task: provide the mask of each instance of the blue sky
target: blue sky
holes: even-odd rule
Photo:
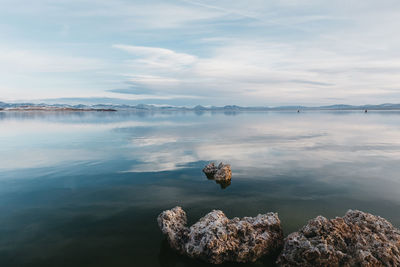
[[[324,1],[320,0],[238,1],[183,0],[179,1],[65,0],[0,0],[0,101],[98,102],[139,103],[183,105],[284,105],[292,104],[313,105],[341,103],[354,104],[400,102],[400,4],[399,0],[350,0]]]

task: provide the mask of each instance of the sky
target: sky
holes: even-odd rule
[[[62,103],[136,103],[189,106],[198,105],[229,105],[256,106],[350,104],[400,103],[400,0],[337,0],[333,1],[317,0],[217,0],[175,0],[171,1],[141,0],[0,0],[0,101],[11,102],[29,101]]]

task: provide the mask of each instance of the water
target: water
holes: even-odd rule
[[[372,112],[367,113],[355,112],[301,112],[219,113],[168,113],[84,112],[80,113],[0,112],[0,266],[209,266],[204,263],[177,255],[169,249],[156,224],[156,217],[163,210],[179,205],[187,211],[190,224],[213,209],[222,209],[229,217],[253,216],[271,211],[278,212],[286,234],[297,230],[310,219],[320,214],[330,218],[343,215],[349,209],[358,209],[385,217],[396,226],[400,227],[400,112]],[[208,161],[223,161],[232,164],[233,176],[231,185],[223,189],[213,181],[207,180],[201,170]],[[270,266],[269,258],[255,263],[241,266]]]

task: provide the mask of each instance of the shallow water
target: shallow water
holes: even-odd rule
[[[318,215],[329,217],[342,216],[349,209],[358,209],[385,217],[396,226],[400,227],[400,112],[372,111],[367,114],[358,111],[350,112],[327,112],[193,113],[165,113],[91,112],[57,113],[35,112],[0,112],[0,266],[208,266],[207,264],[179,256],[169,249],[156,224],[156,217],[163,210],[179,205],[186,210],[191,224],[212,209],[222,209],[229,217],[253,216],[271,211],[278,212],[286,234],[297,230],[310,219]],[[232,164],[233,177],[231,185],[224,189],[206,177],[200,170],[209,161],[223,161]],[[270,266],[269,258],[255,263],[241,266]]]

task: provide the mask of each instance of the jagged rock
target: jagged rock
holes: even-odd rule
[[[167,236],[167,239],[171,246],[172,247],[180,251],[184,248],[182,246],[187,239],[188,229],[186,226],[187,222],[186,212],[180,207],[178,206],[172,209],[164,211],[158,216],[157,221],[160,228],[163,234]]]
[[[214,162],[213,162],[211,163],[210,163],[204,167],[202,171],[204,172],[207,177],[207,178],[212,179],[214,178],[214,176],[218,170],[217,165],[216,167]]]
[[[282,266],[363,266],[367,267],[378,266],[400,266],[400,231],[392,226],[389,222],[381,217],[355,210],[349,210],[344,217],[339,217],[329,220],[321,216],[319,216],[312,220],[298,232],[290,234],[285,240],[284,249],[276,262]]]
[[[214,174],[214,179],[217,181],[224,181],[231,180],[231,178],[232,174],[231,169],[229,164],[223,164],[222,162],[218,165],[218,169],[215,175]]]
[[[218,181],[227,181],[231,180],[232,172],[229,164],[224,164],[221,162],[218,166],[218,167],[212,162],[204,167],[203,172],[206,174],[207,178],[212,179]]]
[[[218,210],[214,210],[203,217],[196,223],[189,228],[186,225],[186,214],[180,207],[176,207],[171,210],[167,210],[161,213],[157,220],[160,228],[166,236],[172,248],[183,254],[216,264],[227,262],[252,262],[265,255],[278,252],[283,243],[283,233],[277,213],[260,214],[255,217],[249,217],[228,219],[222,211]]]

